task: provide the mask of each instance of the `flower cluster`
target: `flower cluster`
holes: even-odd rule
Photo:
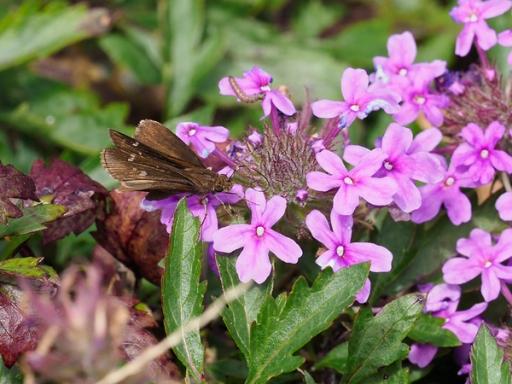
[[[194,123],[181,123],[177,128],[178,135],[218,171],[231,174],[236,184],[231,191],[200,196],[177,195],[158,201],[145,200],[142,205],[145,210],[162,209],[161,220],[170,232],[174,210],[179,199],[186,198],[190,211],[202,221],[202,240],[209,243],[208,252],[231,253],[242,248],[237,257],[236,268],[240,280],[264,283],[272,272],[271,253],[284,263],[296,264],[303,255],[300,242],[310,237],[322,244],[315,262],[321,269],[329,267],[336,271],[361,262],[369,262],[371,272],[388,272],[392,269],[393,254],[383,246],[363,240],[362,222],[371,225],[376,210],[387,208],[395,220],[408,220],[418,224],[434,220],[443,211],[454,226],[470,222],[473,214],[471,190],[486,188],[494,192],[503,186],[508,190],[497,199],[496,207],[502,220],[512,220],[512,191],[507,176],[512,172],[512,159],[508,147],[511,118],[509,100],[495,68],[491,66],[485,52],[497,43],[512,46],[511,30],[496,32],[487,25],[486,20],[504,13],[512,7],[509,0],[460,0],[451,13],[454,21],[464,25],[457,39],[455,54],[465,56],[475,44],[481,63],[463,72],[449,72],[444,61],[416,62],[417,47],[412,33],[405,32],[391,36],[388,41],[388,57],[374,57],[375,72],[369,73],[363,69],[347,68],[341,75],[342,100],[320,100],[305,104],[299,112],[283,88],[271,88],[272,76],[256,66],[239,77],[230,76],[219,80],[220,94],[236,97],[239,103],[261,103],[265,118],[263,133],[253,129],[240,139],[230,139],[224,127],[207,127]],[[472,343],[489,302],[501,294],[512,304],[512,295],[506,286],[512,279],[512,267],[507,264],[512,255],[512,229],[506,229],[500,234],[492,234],[477,228],[466,238],[459,239],[456,246],[457,256],[447,260],[442,269],[444,283],[429,288],[425,311],[445,320],[444,328],[453,332],[462,343]],[[349,142],[349,131],[356,119],[364,119],[379,109],[394,119],[371,148]],[[461,285],[481,277],[481,293],[484,301],[464,310],[458,310],[462,293]],[[414,344],[409,355],[410,361],[422,367],[428,365],[438,351],[435,346]],[[239,218],[250,212],[250,223],[229,224],[220,229],[216,211],[226,205],[234,206]],[[372,285],[369,278],[357,297],[359,303],[367,302]],[[407,125],[420,120],[422,129]]]

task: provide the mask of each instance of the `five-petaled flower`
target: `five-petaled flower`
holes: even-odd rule
[[[495,175],[495,169],[508,172],[512,172],[512,157],[504,151],[495,148],[505,133],[505,127],[498,122],[492,122],[484,132],[478,125],[472,123],[463,128],[460,135],[465,141],[457,147],[452,156],[452,161],[457,167],[461,168],[476,182],[482,184],[486,184],[492,181]]]
[[[240,102],[240,96],[249,98],[257,96],[262,97],[262,106],[265,117],[271,113],[272,106],[276,108],[284,114],[290,116],[295,114],[296,110],[291,100],[280,91],[276,89],[272,89],[270,86],[273,80],[271,75],[270,75],[255,65],[252,69],[244,73],[242,78],[233,78],[236,83],[236,89],[234,89],[229,77],[222,78],[218,84],[221,95],[226,95],[235,96]],[[240,90],[243,94],[239,94]]]
[[[495,31],[489,27],[485,20],[491,18],[498,16],[508,11],[512,6],[512,2],[508,0],[490,0],[486,1],[478,0],[459,0],[457,6],[453,8],[450,14],[456,23],[464,24],[462,30],[457,37],[455,53],[460,56],[465,56],[469,53],[472,43],[476,38],[476,43],[482,50],[488,50],[496,44],[497,40],[497,36]]]
[[[209,156],[215,149],[215,143],[221,143],[226,141],[229,136],[229,131],[227,128],[220,126],[203,126],[193,122],[184,122],[178,124],[176,128],[176,135],[184,142],[188,145],[191,145],[194,150],[200,157],[205,158]]]
[[[314,190],[324,192],[338,187],[338,190],[334,198],[334,210],[341,215],[352,215],[359,204],[360,197],[375,206],[385,206],[390,204],[397,189],[396,185],[392,179],[388,177],[378,178],[373,176],[380,169],[387,155],[379,149],[375,149],[362,157],[360,162],[350,170],[347,170],[342,160],[334,153],[328,150],[324,150],[316,154],[316,158],[319,164],[327,173],[316,171],[307,174],[307,181],[308,187]]]
[[[302,250],[296,242],[271,228],[282,218],[286,209],[286,200],[280,196],[274,196],[267,202],[263,192],[250,188],[246,190],[245,197],[252,215],[250,224],[233,224],[218,230],[213,236],[214,247],[215,251],[230,253],[240,248],[244,248],[236,260],[237,274],[242,282],[253,280],[258,283],[264,282],[271,273],[271,264],[269,258],[269,252],[273,253],[281,260],[287,263],[296,263],[302,254]]]
[[[314,115],[323,118],[332,118],[339,117],[341,128],[349,127],[356,118],[363,119],[371,112],[382,108],[386,113],[391,114],[398,111],[398,103],[400,100],[400,96],[390,89],[369,85],[369,77],[365,70],[359,69],[347,68],[343,73],[341,81],[341,88],[344,101],[322,100],[314,102],[311,106]]]
[[[487,232],[477,228],[471,231],[469,239],[463,238],[458,240],[457,245],[457,251],[460,256],[449,259],[443,266],[443,275],[444,281],[450,284],[463,284],[475,278],[480,275],[482,280],[481,291],[483,298],[487,301],[495,300],[499,295],[501,287],[500,280],[508,281],[512,279],[512,267],[501,264],[512,257],[512,229],[507,229],[503,231],[497,243],[493,246],[491,235]]]
[[[365,242],[351,242],[353,222],[352,216],[339,215],[333,209],[330,216],[331,226],[329,224],[325,216],[318,210],[313,210],[306,218],[306,224],[313,237],[327,248],[316,260],[317,264],[323,268],[331,267],[335,272],[343,268],[346,268],[352,265],[364,262],[370,262],[370,271],[375,272],[387,272],[391,270],[392,256],[391,252],[387,249],[376,244]],[[370,281],[368,278],[363,288],[359,293],[356,299],[361,303],[367,301],[371,288]]]

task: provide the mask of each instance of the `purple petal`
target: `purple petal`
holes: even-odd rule
[[[211,141],[220,143],[226,141],[229,136],[229,130],[222,126],[199,126],[198,133],[200,135]]]
[[[471,146],[475,147],[479,147],[482,143],[486,141],[484,133],[481,127],[474,123],[470,123],[463,128],[460,134],[460,136],[466,140]]]
[[[344,102],[328,100],[320,100],[315,102],[311,104],[312,111],[315,116],[322,118],[332,118],[337,117],[344,113],[346,109]]]
[[[484,19],[493,18],[503,14],[509,10],[512,6],[512,2],[505,0],[487,0],[489,1],[482,2],[480,7],[481,15]]]
[[[262,101],[262,108],[264,112],[264,117],[268,116],[271,114],[272,106],[272,98],[270,93],[268,92],[266,92],[264,97]]]
[[[413,135],[411,130],[400,125],[395,123],[391,123],[386,130],[382,139],[382,150],[387,153],[389,159],[394,159],[402,154],[407,152],[411,144],[413,139]]]
[[[459,257],[455,257],[450,259],[444,264],[442,268],[443,274],[443,278],[446,283],[453,284],[462,284],[467,282],[473,279],[479,275],[483,271],[474,261]]]
[[[471,203],[469,199],[466,195],[459,191],[458,192],[447,195],[444,200],[444,204],[446,208],[448,216],[450,220],[454,225],[459,225],[468,222],[471,218],[472,211],[471,210]]]
[[[362,159],[363,158],[371,152],[369,149],[359,145],[350,145],[344,148],[343,159],[347,162],[352,165],[356,165],[360,163]]]
[[[473,26],[469,25],[464,25],[462,30],[457,37],[455,53],[459,56],[465,56],[469,53],[472,44],[475,37],[475,30]]]
[[[366,303],[368,299],[371,292],[371,283],[370,279],[366,279],[366,280],[363,287],[356,295],[355,299],[358,303],[362,304]]]
[[[414,364],[421,368],[423,368],[429,365],[435,356],[438,350],[438,348],[432,345],[428,344],[421,344],[413,343],[411,347],[408,357],[409,361]]]
[[[337,265],[336,260],[338,257],[334,250],[330,249],[321,254],[320,256],[316,258],[315,263],[321,267],[321,269],[324,269],[328,267],[331,267],[335,273],[336,272],[343,267],[340,267],[342,266],[338,264]]]
[[[252,222],[260,224],[261,218],[265,210],[266,206],[266,201],[264,193],[251,188],[247,188],[245,195],[246,202],[251,211],[252,217]]]
[[[391,204],[393,200],[393,196],[396,192],[397,188],[396,184],[391,177],[384,177],[382,178],[367,178],[365,179],[357,185],[357,190],[359,195],[365,200],[371,204],[377,206],[383,206]]]
[[[402,67],[407,67],[413,63],[415,59],[416,55],[416,43],[414,38],[412,34],[408,31],[401,34],[392,35],[388,40],[387,47],[388,53],[395,63],[404,66]]]
[[[472,343],[477,333],[479,328],[476,324],[459,322],[453,321],[444,324],[443,328],[452,331],[462,343]]]
[[[362,69],[347,68],[343,73],[342,78],[342,85],[341,83],[343,97],[347,103],[351,103],[355,102],[360,98],[364,96],[367,92],[369,81],[368,74]]]
[[[512,228],[507,228],[502,232],[498,241],[494,248],[495,257],[494,261],[499,263],[512,257]]]
[[[492,239],[490,234],[482,229],[477,228],[472,230],[468,239],[462,238],[457,241],[456,248],[458,253],[465,256],[469,257],[474,256],[482,256],[487,252],[487,248],[491,248],[492,244]]]
[[[444,118],[443,112],[442,111],[438,106],[438,105],[432,102],[427,102],[423,107],[423,111],[426,118],[434,127],[437,127],[442,125]]]
[[[499,215],[501,219],[507,221],[511,221],[512,219],[512,192],[506,192],[499,197],[496,202],[496,208],[498,211]]]
[[[341,185],[334,197],[333,204],[333,208],[338,214],[343,215],[352,215],[359,204],[359,195],[355,188],[343,185]]]
[[[342,244],[349,244],[351,240],[352,234],[353,220],[352,216],[342,215],[338,214],[333,208],[330,215],[330,219],[333,231],[336,240]]]
[[[189,137],[189,141],[191,145],[194,150],[201,158],[205,158],[209,156],[215,149],[215,144],[205,138],[199,131],[196,135]]]
[[[316,154],[316,159],[320,166],[327,172],[332,175],[340,176],[344,176],[348,173],[346,168],[339,156],[333,152],[326,150],[324,150]]]
[[[485,21],[480,21],[482,22],[478,22],[478,26],[476,27],[475,32],[477,38],[476,42],[483,50],[487,50],[493,47],[497,42],[497,35],[494,29],[490,28]]]
[[[512,157],[504,151],[498,150],[493,150],[491,155],[490,158],[491,163],[496,170],[504,171],[508,173],[512,173]]]
[[[495,121],[490,124],[485,131],[484,134],[486,144],[491,148],[494,148],[496,145],[502,138],[505,133],[506,129],[503,125],[498,122]]]
[[[440,199],[438,195],[440,191],[439,187],[435,185],[429,186],[421,187],[420,192],[422,196],[422,203],[420,208],[411,214],[411,220],[415,223],[423,223],[428,221],[434,218],[439,212],[442,204],[442,200]]]
[[[262,283],[267,279],[271,272],[271,265],[268,254],[268,250],[263,245],[261,241],[253,241],[251,240],[246,242],[244,248],[238,257],[236,263],[236,270],[241,282],[246,282],[253,280],[260,285]]]
[[[201,229],[201,240],[206,241],[204,242],[209,242],[213,241],[213,235],[217,232],[218,228],[218,221],[215,209],[212,205],[208,205],[204,217],[202,218]]]
[[[218,84],[220,94],[223,95],[235,96],[235,93],[232,88],[229,82],[229,78],[227,77],[225,77],[221,79]]]
[[[350,171],[350,175],[356,179],[372,176],[382,167],[382,164],[388,155],[378,148],[373,150],[361,159],[359,164]]]
[[[397,123],[402,125],[406,125],[412,122],[417,118],[419,111],[416,105],[410,102],[404,102],[400,109],[397,113],[393,115],[394,118]]]
[[[446,307],[452,305],[450,304],[455,304],[455,308],[452,308],[455,310],[457,306],[460,299],[461,293],[461,289],[458,285],[442,284],[438,284],[431,289],[428,293],[425,306],[425,311],[430,312],[436,312],[441,310],[448,309]]]
[[[289,99],[279,91],[277,90],[273,90],[269,92],[271,99],[272,102],[276,108],[284,114],[288,116],[294,115],[296,112],[296,110],[293,104],[290,99]]]
[[[336,244],[336,237],[333,233],[325,216],[321,212],[317,210],[312,210],[307,216],[305,220],[306,225],[314,238],[328,248],[334,248]]]
[[[391,270],[393,254],[386,248],[372,243],[359,242],[357,243],[351,243],[345,247],[347,256],[351,257],[358,262],[364,262],[369,261],[371,262],[370,271],[375,272],[387,272]]]
[[[315,172],[309,172],[306,176],[307,183],[308,187],[314,190],[324,192],[328,191],[332,189],[340,186],[342,182],[338,177],[327,174],[323,172],[313,171]]]
[[[499,44],[505,46],[505,47],[509,47],[512,46],[512,30],[510,29],[505,31],[504,31],[499,34],[498,37]]]
[[[414,139],[409,149],[408,153],[410,154],[421,151],[429,152],[436,148],[439,143],[441,142],[442,138],[442,134],[440,130],[436,128],[429,128],[419,133]]]
[[[397,187],[397,191],[393,197],[394,201],[401,210],[407,213],[409,213],[421,207],[421,195],[419,190],[413,182],[406,176],[397,175],[393,178]]]
[[[443,165],[435,155],[425,152],[416,152],[400,160],[400,169],[412,179],[426,183],[436,183],[441,181],[444,177],[445,171]]]
[[[504,266],[500,264],[499,264],[492,266],[493,271],[499,279],[512,280],[512,266]]]
[[[279,221],[285,213],[287,204],[286,199],[280,196],[273,196],[267,203],[264,211],[261,217],[261,223],[266,227],[271,227]]]
[[[229,253],[235,250],[243,247],[249,240],[253,232],[252,227],[247,224],[233,224],[226,227],[220,229],[213,234],[213,245],[215,250],[221,252]]]
[[[265,243],[269,250],[279,258],[283,262],[295,264],[302,255],[302,251],[300,247],[296,242],[289,238],[273,230],[267,230],[266,236],[264,238]]]
[[[487,302],[495,300],[499,295],[501,287],[500,281],[496,275],[491,268],[484,268],[482,272],[482,279],[481,292],[484,299]]]
[[[472,320],[473,319],[483,313],[487,308],[488,304],[486,303],[478,303],[473,305],[473,306],[466,310],[456,312],[452,317],[457,320],[462,321]]]

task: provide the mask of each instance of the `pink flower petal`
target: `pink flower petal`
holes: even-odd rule
[[[377,206],[385,206],[391,204],[393,200],[393,196],[396,192],[397,188],[396,184],[391,177],[384,177],[382,178],[367,178],[362,182],[358,183],[357,187],[357,191],[362,198],[371,204]]]
[[[346,215],[340,215],[334,210],[335,209],[331,210],[330,219],[332,227],[336,240],[342,244],[349,244],[351,240],[352,234],[353,220],[352,216]]]
[[[457,37],[456,44],[456,48],[455,53],[459,56],[465,56],[469,53],[472,44],[475,37],[475,30],[473,26],[469,25],[464,25],[462,30]]]
[[[484,299],[487,302],[495,300],[499,295],[501,287],[500,281],[494,272],[492,268],[484,268],[482,272],[481,278],[482,278],[481,292]]]
[[[264,193],[251,188],[247,188],[245,195],[246,202],[251,211],[252,217],[252,223],[260,224],[262,216],[265,210],[266,206],[266,201]]]
[[[226,128],[222,126],[201,126],[199,127],[199,131],[198,133],[206,138],[211,141],[220,143],[225,141],[228,139],[229,135],[229,130]]]
[[[286,204],[286,199],[280,196],[273,196],[267,203],[264,211],[261,217],[261,224],[269,228],[278,222],[283,216],[286,210],[287,202]]]
[[[512,266],[504,266],[500,264],[492,266],[493,271],[499,279],[512,280]]]
[[[337,117],[344,113],[346,109],[345,103],[344,102],[328,100],[320,100],[315,102],[311,104],[312,111],[315,116],[322,118],[332,118]]]
[[[328,150],[324,150],[316,154],[316,159],[320,166],[327,172],[332,175],[340,176],[344,176],[348,173],[346,168],[339,156],[333,152]]]
[[[505,47],[509,47],[512,46],[512,30],[510,29],[505,31],[504,31],[499,34],[498,37],[499,44],[505,46]]]
[[[296,110],[293,104],[290,99],[289,99],[279,91],[277,90],[273,90],[269,92],[271,99],[272,102],[276,108],[284,114],[288,116],[294,115],[296,112]]]
[[[397,175],[393,178],[397,187],[397,191],[393,197],[394,201],[401,210],[407,213],[409,213],[419,208],[420,208],[422,200],[421,199],[421,195],[419,190],[413,182],[406,176]]]
[[[456,312],[452,317],[456,320],[460,321],[464,321],[471,320],[480,315],[487,309],[488,304],[486,303],[478,303],[473,305],[473,306],[466,310]]]
[[[442,134],[440,130],[436,128],[429,128],[419,133],[414,139],[409,149],[408,153],[413,153],[421,151],[429,152],[436,148],[439,143],[441,142],[442,138]]]
[[[212,205],[208,205],[206,212],[202,220],[201,227],[201,239],[206,242],[210,242],[213,241],[213,235],[217,232],[218,228],[218,221],[215,209]]]
[[[469,257],[476,256],[482,256],[486,254],[488,248],[491,248],[492,244],[492,239],[490,234],[482,229],[476,228],[471,231],[469,238],[462,238],[457,241],[456,248],[458,253],[465,256]]]
[[[225,77],[221,79],[218,84],[220,94],[223,95],[235,96],[235,93],[230,85],[228,77]]]
[[[321,269],[326,269],[324,268],[331,267],[335,273],[336,272],[340,269],[341,269],[341,266],[336,263],[336,258],[338,257],[334,251],[335,250],[329,249],[327,251],[323,252],[320,256],[316,258],[315,263],[321,267]]]
[[[508,192],[504,193],[497,199],[496,204],[496,208],[498,211],[499,215],[501,219],[507,221],[511,221],[512,219],[512,192]]]
[[[424,113],[426,118],[434,127],[438,127],[442,125],[444,118],[443,112],[442,111],[438,106],[431,102],[428,102],[428,103],[424,105],[423,110]]]
[[[446,208],[448,216],[451,222],[455,225],[459,225],[467,222],[471,220],[472,211],[471,210],[471,203],[469,199],[466,195],[459,191],[459,192],[450,194],[445,197],[444,204]]]
[[[389,56],[397,63],[399,63],[405,67],[412,65],[415,59],[417,51],[416,44],[415,40],[412,34],[408,31],[401,34],[394,35],[389,38],[387,44],[387,48]]]
[[[512,173],[512,158],[509,154],[504,151],[500,150],[493,150],[490,159],[492,166],[498,170],[507,172],[508,173]]]
[[[444,168],[439,160],[435,155],[425,152],[418,152],[409,155],[400,162],[400,169],[412,179],[426,183],[438,183],[444,178],[445,172]]]
[[[453,284],[462,284],[467,282],[477,277],[481,272],[481,268],[472,261],[465,258],[455,257],[450,259],[444,264],[442,268],[443,274],[443,278],[446,283]]]
[[[428,344],[423,344],[413,343],[411,347],[408,357],[409,361],[414,364],[421,368],[423,368],[429,365],[435,356],[438,350],[438,348],[432,345]]]
[[[343,183],[338,177],[327,174],[323,172],[313,171],[315,172],[309,172],[306,176],[307,183],[308,187],[314,190],[318,191],[325,192],[338,187]]]
[[[391,270],[393,254],[389,250],[381,246],[372,243],[362,242],[348,244],[345,248],[346,254],[357,262],[364,262],[369,261],[371,262],[370,271],[375,272],[387,272]]]
[[[271,265],[268,254],[268,249],[266,249],[261,241],[248,241],[244,247],[244,248],[238,257],[236,263],[236,270],[241,282],[246,282],[253,280],[260,285],[262,283],[267,279],[271,272]]]
[[[356,166],[350,171],[350,175],[357,180],[358,179],[373,176],[382,166],[383,161],[387,158],[387,154],[382,151],[382,150],[378,148],[373,150],[361,159],[357,166]]]
[[[453,321],[449,321],[451,322],[443,324],[443,328],[449,330],[454,333],[457,337],[462,343],[466,343],[468,344],[473,342],[475,338],[479,328],[476,324],[459,322]]]
[[[503,125],[498,122],[495,121],[490,124],[487,128],[484,133],[485,141],[489,147],[494,148],[496,145],[502,138],[505,133],[506,129]]]
[[[341,85],[342,89],[342,93],[345,100],[349,104],[355,102],[360,98],[364,96],[367,91],[369,82],[368,74],[362,69],[347,68],[343,73]]]
[[[486,19],[496,17],[501,15],[508,11],[512,6],[512,2],[505,0],[488,0],[480,3],[481,5],[480,9],[482,17]]]
[[[289,238],[273,230],[268,229],[264,238],[264,242],[271,252],[284,262],[289,263],[295,264],[302,255],[302,251],[300,247],[296,242]]]
[[[344,149],[343,158],[346,162],[352,165],[356,165],[360,163],[362,159],[363,158],[371,152],[369,149],[359,145],[349,145]]]
[[[460,286],[456,285],[444,284],[438,284],[431,289],[428,293],[426,302],[425,307],[425,311],[430,312],[436,312],[441,310],[446,309],[447,304],[451,303],[455,304],[455,308],[452,309],[455,310],[457,306],[460,299],[461,294],[461,290]]]
[[[478,22],[478,26],[475,32],[477,38],[476,42],[483,50],[487,50],[493,47],[497,42],[497,35],[494,29],[490,28],[485,21],[480,21],[482,22]]]
[[[334,248],[337,241],[336,237],[333,233],[325,216],[321,212],[317,210],[312,210],[306,217],[305,221],[306,225],[314,238],[328,248]]]
[[[422,196],[422,202],[421,207],[417,210],[412,212],[411,216],[411,220],[415,223],[423,223],[428,221],[434,218],[439,212],[442,204],[442,200],[438,197],[436,192],[440,191],[439,190],[439,186],[433,186],[428,185],[419,189]]]
[[[397,123],[402,125],[406,125],[412,122],[417,118],[419,111],[417,107],[413,104],[409,102],[405,102],[397,113],[393,115],[394,118]]]
[[[356,295],[355,299],[358,303],[363,304],[367,302],[371,292],[371,283],[370,279],[366,279],[366,280],[363,287]]]
[[[354,187],[342,185],[338,190],[334,197],[333,202],[333,208],[338,214],[343,215],[352,215],[359,204],[359,196],[357,192]]]
[[[391,123],[386,130],[382,139],[382,150],[387,154],[389,159],[395,159],[400,155],[407,152],[411,144],[413,139],[413,135],[411,130],[407,128],[395,123]]]
[[[508,259],[512,257],[512,228],[507,228],[502,232],[498,241],[494,248],[495,259],[493,260],[496,262],[501,262]]]
[[[220,252],[230,253],[237,249],[241,248],[248,242],[251,235],[253,231],[251,226],[247,224],[234,224],[220,229],[213,234],[214,249]]]

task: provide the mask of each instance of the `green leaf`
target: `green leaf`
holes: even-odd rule
[[[3,242],[0,242],[0,260],[4,260],[10,258],[17,248],[29,238],[31,234],[26,234],[24,235],[14,236],[4,240]]]
[[[348,341],[340,344],[334,348],[324,357],[316,364],[315,363],[315,368],[319,369],[322,368],[331,368],[342,374],[346,373],[347,364],[348,358]]]
[[[409,384],[409,370],[402,368],[401,362],[397,362],[387,367],[380,369],[378,374],[374,375],[366,380],[365,380],[364,384]]]
[[[28,257],[24,257],[22,258],[13,258],[0,262],[0,280],[5,283],[15,283],[18,278],[58,280],[58,274],[49,266],[40,264],[44,258]]]
[[[316,384],[316,382],[309,372],[301,370],[299,370],[302,375],[303,375],[304,379],[304,383],[307,384]]]
[[[175,213],[168,254],[165,260],[165,267],[162,285],[162,303],[164,318],[164,326],[168,335],[202,313],[204,295],[206,288],[206,282],[200,282],[200,278],[203,254],[202,243],[200,239],[200,228],[198,219],[192,216],[187,208],[186,200],[182,199],[178,204]],[[204,350],[198,329],[182,336],[182,343],[172,350],[187,369],[187,375],[195,382],[200,382],[203,371]]]
[[[126,36],[119,34],[110,34],[100,39],[99,43],[101,47],[109,56],[112,61],[120,67],[128,70],[141,84],[158,84],[161,80],[161,75],[160,70],[145,53],[143,48]]]
[[[420,343],[428,344],[432,344],[439,347],[453,347],[460,346],[461,344],[457,337],[450,331],[442,328],[444,323],[444,319],[425,314],[421,314],[416,321],[412,330],[408,335],[408,337]]]
[[[23,376],[20,371],[16,365],[10,368],[5,367],[3,363],[2,359],[0,359],[0,384],[22,384],[23,382]]]
[[[24,7],[5,17],[8,19],[0,21],[3,27],[0,36],[0,70],[27,62],[34,59],[46,56],[66,46],[84,39],[104,32],[109,26],[103,22],[109,19],[107,10],[98,8],[90,10],[81,5],[72,7],[54,6],[47,6],[42,9],[34,9],[28,13]],[[16,12],[24,12],[23,17],[17,17]]]
[[[316,335],[328,328],[347,306],[352,303],[357,292],[361,289],[368,275],[368,264],[362,264],[334,273],[330,270],[323,270],[310,288],[303,277],[299,277],[294,284],[290,295],[282,294],[275,299],[268,297],[261,309],[256,322],[252,327],[250,357],[248,361],[249,373],[246,383],[265,383],[271,378],[296,369],[304,362],[304,358],[293,354],[307,343]]]
[[[510,367],[508,363],[503,361],[504,354],[503,350],[499,348],[494,337],[490,333],[486,325],[482,324],[480,327],[471,351],[471,365],[472,363],[471,379],[473,384],[510,384]]]
[[[408,346],[401,342],[408,334],[422,311],[424,298],[415,294],[410,294],[399,298],[386,305],[376,316],[369,320],[365,316],[362,321],[356,321],[349,343],[349,357],[347,369],[347,373],[343,378],[345,383],[355,384],[364,382],[379,369],[405,357],[408,352]]]
[[[30,207],[22,208],[23,213],[22,217],[9,220],[6,225],[0,226],[0,238],[8,236],[23,235],[39,231],[46,229],[45,223],[48,223],[55,220],[61,216],[66,212],[66,208],[64,206],[49,204],[40,204]]]
[[[231,336],[240,350],[244,355],[246,359],[250,359],[251,329],[251,325],[256,319],[262,305],[265,300],[270,294],[271,284],[267,284],[267,286],[261,285],[254,286],[242,296],[228,304],[227,308],[222,312],[222,317],[227,328]],[[236,259],[227,257],[217,257],[217,264],[219,269],[223,291],[236,286],[240,283],[236,272],[235,265]]]

